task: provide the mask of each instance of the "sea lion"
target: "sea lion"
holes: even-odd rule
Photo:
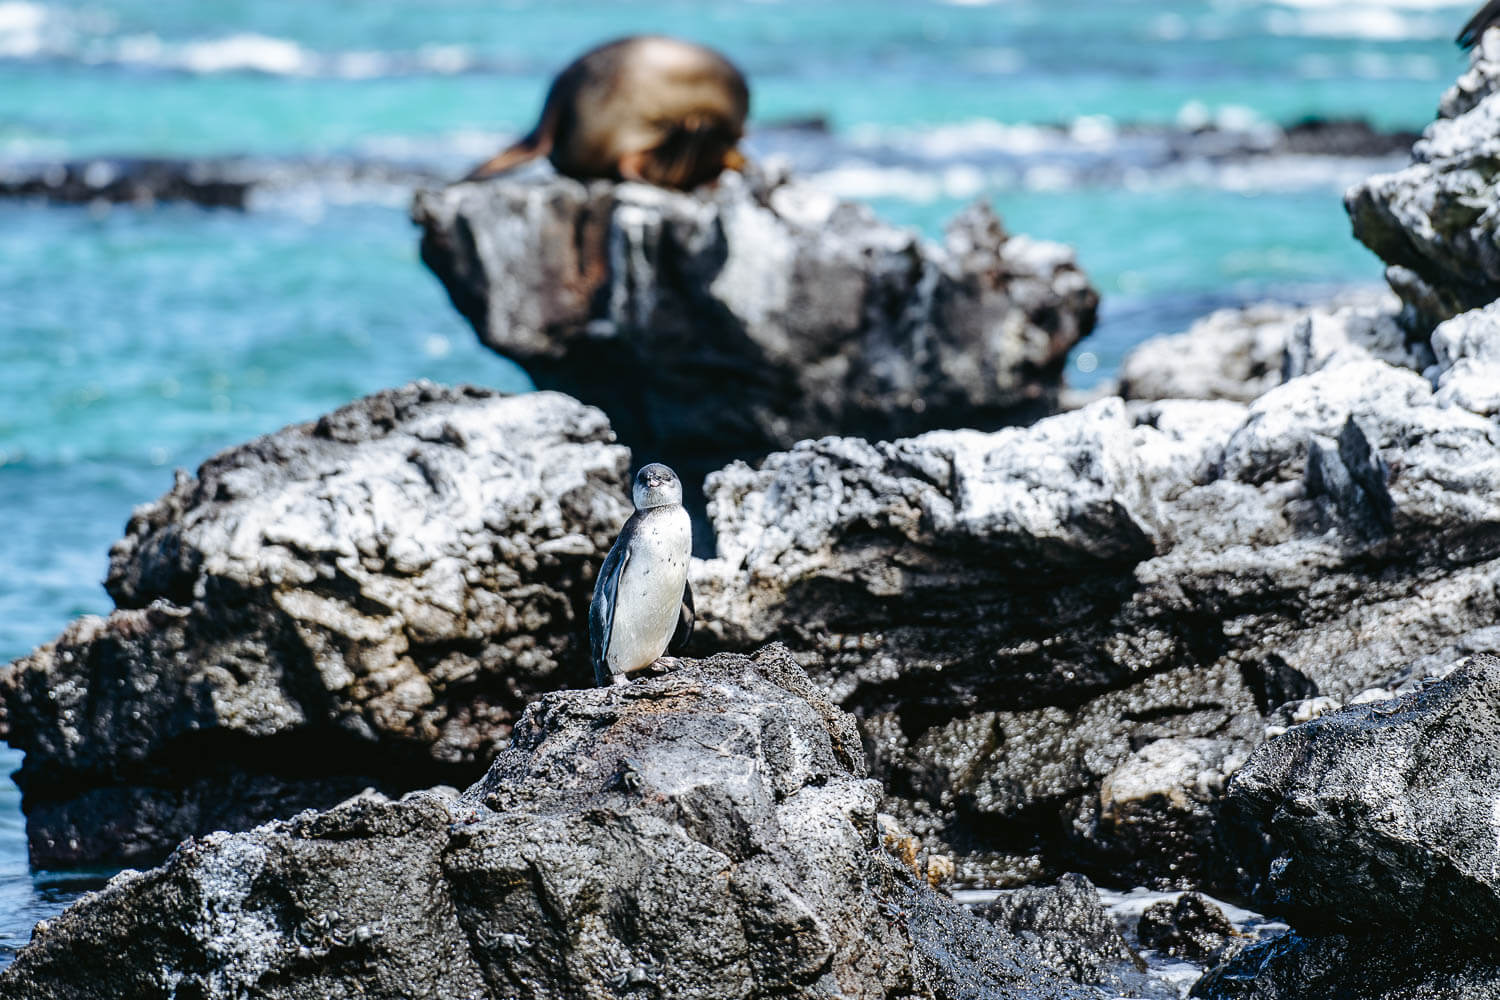
[[[581,179],[602,178],[640,181],[685,191],[714,179],[725,169],[739,169],[745,162],[736,147],[743,134],[749,103],[748,87],[741,73],[723,56],[703,46],[663,36],[634,36],[610,42],[586,53],[563,70],[551,85],[538,123],[528,136],[473,170],[466,180],[487,178],[546,155],[561,174]]]
[[[681,651],[692,633],[695,611],[687,576],[691,545],[691,522],[682,504],[682,485],[675,473],[665,465],[654,463],[641,468],[634,481],[632,498],[637,511],[625,524],[600,569],[589,612],[592,660],[597,685],[628,683],[628,674],[651,665],[669,651]]]
[[[1500,0],[1489,0],[1466,24],[1455,39],[1458,45],[1467,50],[1476,45],[1487,29],[1500,21]]]

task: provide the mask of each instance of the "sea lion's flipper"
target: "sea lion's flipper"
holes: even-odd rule
[[[465,181],[476,181],[497,175],[538,158],[550,156],[555,145],[562,103],[558,96],[560,83],[565,78],[560,76],[550,89],[537,125],[528,135],[473,170],[465,177]]]
[[[1500,0],[1489,0],[1466,24],[1456,38],[1456,43],[1466,50],[1476,45],[1486,30],[1500,21]]]
[[[683,597],[679,615],[679,621],[673,636],[668,645],[667,652],[674,654],[682,652],[691,637],[695,622],[695,610],[690,583],[685,583]]]
[[[468,181],[476,181],[497,175],[550,153],[552,145],[552,138],[550,134],[541,134],[540,128],[529,135],[472,170],[464,179]]]

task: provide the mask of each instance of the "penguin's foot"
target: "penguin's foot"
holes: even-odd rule
[[[653,661],[647,669],[653,675],[665,674],[682,668],[685,661],[681,658],[674,656],[662,656]]]
[[[620,686],[630,684],[630,678],[625,674],[613,674],[611,677],[611,684],[614,686]]]

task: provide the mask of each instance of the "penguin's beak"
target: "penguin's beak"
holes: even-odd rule
[[[736,148],[732,148],[724,155],[723,166],[726,169],[742,172],[747,164],[747,158]]]

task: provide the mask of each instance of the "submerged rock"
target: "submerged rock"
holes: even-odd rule
[[[1224,781],[1281,704],[1322,694],[1346,696],[1383,680],[1417,655],[1496,648],[1500,615],[1500,425],[1444,399],[1417,372],[1347,356],[1271,390],[1253,403],[1175,401],[1135,407],[1110,399],[1022,430],[941,432],[886,444],[830,437],[769,456],[759,468],[736,464],[708,480],[720,557],[697,566],[693,583],[705,629],[734,645],[780,638],[801,654],[838,703],[859,715],[875,773],[889,784],[891,812],[933,849],[957,853],[959,880],[1034,879],[1046,870],[1079,869],[1118,882],[1174,887],[1237,884],[1240,860],[1227,855],[1217,833]]]
[[[398,199],[415,184],[432,183],[438,176],[435,172],[408,164],[361,160],[283,160],[247,157],[190,159],[174,158],[96,157],[72,162],[0,163],[0,198],[42,199],[63,204],[122,203],[146,208],[161,202],[185,202],[211,208],[248,209],[263,200],[274,200],[308,189],[335,189],[343,201],[360,194],[383,200]]]
[[[187,843],[154,872],[126,872],[37,932],[0,979],[0,996],[37,999],[101,997],[469,997],[894,997],[1103,1000],[1045,968],[1013,939],[930,889],[878,846],[878,785],[866,779],[853,721],[823,700],[788,655],[772,648],[754,659],[726,654],[623,687],[554,692],[530,707],[486,777],[459,798],[419,791],[397,802],[365,795],[328,811]]]
[[[422,254],[484,343],[520,363],[540,387],[560,389],[602,408],[635,455],[668,462],[691,478],[736,457],[752,457],[830,432],[888,438],[944,426],[1000,426],[1054,410],[1066,354],[1093,327],[1098,297],[1067,247],[1010,236],[982,203],[958,215],[941,246],[879,221],[869,210],[795,183],[729,174],[713,187],[688,195],[634,184],[584,183],[561,177],[459,184],[417,194],[413,212],[423,229]]]
[[[1461,997],[1474,1000],[1500,997],[1500,962],[1494,954],[1494,925],[1500,909],[1500,850],[1495,837],[1495,809],[1500,773],[1500,658],[1479,653],[1440,679],[1413,686],[1395,699],[1355,704],[1295,727],[1258,750],[1230,786],[1228,811],[1252,836],[1269,835],[1276,857],[1261,873],[1263,898],[1290,916],[1297,931],[1248,949],[1205,976],[1194,993],[1203,997],[1302,1000],[1331,996],[1362,1000]]]
[[[155,502],[138,508],[112,554],[106,586],[119,608],[106,618],[87,616],[0,675],[6,741],[27,754],[20,774],[34,864],[155,860],[187,835],[244,827],[309,806],[327,806],[371,783],[391,791],[472,779],[483,772],[527,700],[539,691],[589,680],[582,618],[598,564],[630,509],[624,500],[628,453],[615,444],[603,414],[554,393],[513,396],[419,383],[369,396],[308,424],[296,425],[217,455]]]
[[[1237,937],[1237,930],[1217,906],[1198,893],[1185,892],[1173,900],[1163,900],[1148,907],[1139,918],[1137,936],[1142,947],[1200,964],[1220,957]]]
[[[1040,886],[1001,891],[996,899],[978,908],[977,912],[1019,939],[1041,962],[1077,982],[1104,987],[1117,994],[1177,1000],[1177,990],[1147,977],[1145,963],[1127,944],[1091,882],[1081,875],[1071,874],[1059,879],[1055,886]]]
[[[1444,320],[1500,298],[1500,177],[1493,165],[1500,148],[1500,96],[1496,92],[1496,80],[1500,80],[1500,31],[1490,30],[1472,51],[1470,71],[1443,97],[1439,116],[1412,149],[1412,164],[1399,172],[1374,176],[1347,192],[1345,200],[1356,236],[1388,264],[1387,279],[1406,305],[1405,319],[1412,329],[1425,333]]]

